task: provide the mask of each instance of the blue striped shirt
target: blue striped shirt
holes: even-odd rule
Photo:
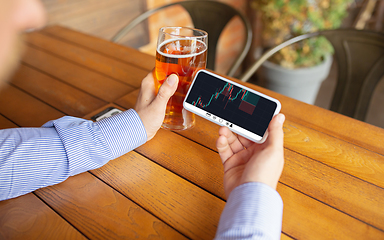
[[[221,216],[215,239],[217,240],[242,239],[257,239],[264,240],[280,239],[282,226],[283,204],[281,197],[274,189],[265,184],[257,182],[249,182],[239,186],[233,190],[227,200],[227,202]]]
[[[97,122],[67,116],[46,123],[40,128],[21,128],[5,129],[0,131],[0,201],[22,195],[37,189],[62,182],[70,176],[103,166],[107,162],[124,154],[146,142],[147,138],[145,129],[137,113],[133,110],[129,110]]]
[[[107,162],[122,155],[146,142],[147,138],[145,129],[137,113],[132,109],[97,122],[67,116],[46,123],[40,128],[17,128],[0,130],[0,200],[12,198],[25,194],[40,188],[60,183],[70,176],[103,166]],[[281,230],[282,212],[282,200],[276,191],[266,185],[259,183],[246,183],[233,190],[222,213],[217,233],[215,239],[279,239]]]

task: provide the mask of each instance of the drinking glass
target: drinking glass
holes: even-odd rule
[[[175,93],[170,99],[167,105],[165,116],[162,126],[163,128],[173,130],[184,130],[193,127],[195,123],[195,115],[183,108],[183,101],[189,88],[195,74],[198,70],[206,68],[207,51],[208,35],[205,31],[197,29],[184,27],[164,27],[159,30],[157,46],[155,74],[155,83],[157,91],[171,73],[179,76],[179,81],[177,89]]]

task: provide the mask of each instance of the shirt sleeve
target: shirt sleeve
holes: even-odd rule
[[[280,239],[281,234],[283,207],[283,203],[279,194],[273,189],[265,184],[256,182],[251,182],[240,185],[231,192],[221,216],[215,239],[276,239]]]
[[[67,116],[46,123],[40,128],[23,128],[5,129],[0,131],[0,201],[28,193],[37,189],[62,182],[70,176],[103,166],[107,162],[124,154],[146,142],[147,138],[145,129],[135,110],[131,109],[98,122]]]

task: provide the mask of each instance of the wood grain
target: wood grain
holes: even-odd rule
[[[281,100],[283,102],[282,111],[294,121],[318,130],[327,134],[339,137],[351,143],[357,143],[362,146],[372,150],[377,151],[384,155],[383,140],[384,130],[382,129],[336,113],[311,105],[300,102],[285,96],[260,87],[249,83],[241,83],[256,90]],[[49,27],[43,30],[44,32],[48,32],[53,35],[65,38],[68,35],[67,39],[71,39],[82,45],[86,46],[88,41],[82,39],[81,35],[87,36],[62,27],[55,26],[53,27]],[[133,60],[140,60],[144,58],[146,63],[151,62],[150,66],[146,68],[149,72],[154,66],[154,57],[141,53],[142,57],[134,57]],[[345,121],[349,123],[344,126],[351,126],[354,130],[353,132],[349,131],[349,128],[344,128],[340,126],[340,123]],[[109,49],[102,51],[116,56],[117,54]],[[102,49],[101,47],[95,46],[94,49]],[[99,41],[100,46],[104,40]],[[365,139],[371,139],[371,141],[365,141]],[[233,78],[231,79],[239,82],[241,82]],[[121,59],[126,59],[126,57],[122,57]],[[70,33],[74,34],[69,37]],[[143,65],[143,62],[138,65]],[[132,50],[130,48],[127,52]]]
[[[91,95],[64,83],[52,77],[25,65],[21,65],[12,80],[12,84],[29,93],[44,102],[48,103],[52,106],[68,115],[80,117],[106,104],[107,103]]]
[[[122,111],[127,110],[115,104],[111,103],[110,103],[106,105],[82,117],[85,119],[89,119],[90,121],[92,117],[102,112],[110,107],[116,108]]]
[[[327,165],[376,185],[383,188],[384,186],[384,156],[374,152],[338,139],[332,136],[316,131],[307,127],[289,120],[284,124],[285,142],[285,147],[291,150],[321,162]]]
[[[303,194],[298,194],[289,187],[282,184],[279,185],[277,190],[281,195],[284,202],[283,225],[283,231],[289,235],[297,239],[382,239],[384,235],[384,232],[379,230],[335,209],[324,204],[314,199]]]
[[[200,186],[219,197],[225,199],[223,187],[223,170],[220,158],[218,154],[211,150],[216,149],[215,144],[218,134],[218,126],[202,118],[196,116],[196,126],[191,130],[173,132],[168,130],[160,129],[155,136],[154,139],[139,147],[135,151],[140,153],[156,162]],[[116,104],[128,109],[133,107],[136,101],[139,89],[117,100]],[[193,140],[191,142],[188,137]],[[186,138],[181,137],[186,136]]]
[[[75,1],[67,0],[63,1],[49,0],[42,0],[43,3],[46,8],[48,17],[48,25],[56,24],[60,24],[69,28],[108,40],[121,28],[127,24],[132,19],[147,9],[146,5],[146,1],[138,0],[122,1],[124,0],[111,0],[107,1],[93,0],[81,0]],[[139,46],[148,43],[148,27],[145,25],[137,28],[126,37],[124,42],[126,42],[132,47]]]
[[[294,152],[287,150],[285,152],[285,166],[280,181],[281,182],[313,198],[346,214],[369,224],[384,231],[383,221],[384,217],[384,200],[384,194],[383,189],[367,182],[347,174],[342,173],[336,169],[332,168]]]
[[[54,55],[58,56],[82,66],[88,67],[94,71],[101,73],[127,84],[136,88],[140,87],[141,80],[148,74],[148,71],[137,68],[131,65],[95,52],[84,48],[58,39],[38,32],[34,32],[27,35],[26,40],[27,43],[49,52]]]
[[[82,234],[69,224],[46,205],[33,194],[29,192],[29,194],[13,199],[2,201],[0,203],[0,239],[76,239],[86,239]]]
[[[289,236],[283,233],[282,233],[280,237],[281,240],[289,240],[294,239]]]
[[[40,197],[64,218],[90,239],[185,239],[185,237],[165,224],[160,220],[147,212],[139,206],[91,175],[87,172],[82,174],[74,176],[59,184],[36,191],[36,194]]]
[[[65,114],[41,101],[13,86],[6,84],[0,91],[0,112],[6,117],[18,125],[24,127],[39,127],[48,121],[59,118],[65,115]]]
[[[215,147],[218,126],[197,116],[197,125],[189,131],[173,132],[160,129],[155,138],[133,151],[110,162],[102,168],[70,178],[63,183],[39,190],[35,193],[49,205],[49,207],[32,194],[0,203],[0,233],[14,234],[10,238],[24,237],[31,232],[38,238],[56,238],[56,233],[67,232],[59,235],[68,238],[80,232],[88,238],[125,238],[210,239],[214,237],[221,211],[225,204],[222,180],[222,164]],[[285,166],[277,189],[284,202],[283,230],[282,239],[383,239],[384,200],[384,130],[321,108],[305,104],[254,85],[244,84],[250,87],[280,100],[287,119],[284,125],[285,139]],[[118,105],[121,109],[131,108],[135,102],[142,77],[150,70],[147,64],[139,62],[151,58],[132,49],[125,50],[120,46],[60,27],[49,27],[38,33],[28,34],[27,54],[12,83],[8,83],[0,92],[0,127],[29,126],[40,126],[48,120],[59,118],[71,110],[87,118],[106,107]],[[64,99],[88,94],[90,102],[84,101],[84,110],[76,105],[75,99],[65,103]],[[101,90],[99,86],[111,92],[111,96]],[[41,227],[41,222],[46,223],[47,229]],[[5,222],[4,216],[12,220]],[[129,59],[131,55],[138,59]]]
[[[134,65],[149,72],[155,67],[155,60],[153,55],[144,54],[134,49],[125,47],[114,43],[82,33],[70,30],[70,29],[55,25],[54,26],[50,26],[43,29],[41,33],[47,34],[74,44],[80,45],[80,46],[113,58],[115,58],[127,63]]]
[[[168,130],[160,129],[154,138],[154,139],[139,147],[134,151],[136,151],[151,159],[155,162],[196,184],[219,197],[225,200],[225,196],[223,186],[223,169],[219,155],[215,152],[206,148],[202,145],[198,144]]]
[[[287,120],[284,126],[286,163],[281,182],[288,185],[346,213],[383,230],[381,222],[384,217],[384,212],[380,210],[384,208],[382,188],[384,174],[382,173],[384,161],[382,156],[344,141],[338,139]],[[216,167],[208,166],[214,171],[206,172],[207,166],[200,166],[195,163],[210,162],[211,157],[203,158],[208,155],[206,149],[189,151],[188,146],[179,136],[172,137],[172,133],[160,130],[156,136],[157,140],[148,143],[137,149],[137,151],[150,158],[194,183],[202,186],[197,175],[202,179],[212,178],[212,175],[217,174],[216,179],[222,178],[221,171]],[[190,130],[176,133],[214,150],[217,136],[218,126],[197,116],[196,126]],[[127,108],[134,106],[138,91],[134,91],[115,102]],[[219,184],[206,189],[219,197],[224,197],[223,193],[219,191],[223,186]],[[202,157],[197,159],[188,157],[194,154],[192,151],[202,153]],[[157,149],[167,152],[168,160],[161,156]],[[185,149],[180,149],[178,142],[182,142]],[[183,171],[185,165],[189,171]],[[170,143],[168,146],[162,143]],[[313,151],[314,148],[321,151]],[[177,145],[176,149],[171,147]],[[173,138],[178,139],[173,142]],[[216,184],[221,181],[216,180]],[[358,207],[360,205],[365,207]]]
[[[196,115],[196,120],[195,127],[191,129],[183,131],[177,131],[177,133],[187,138],[197,142],[211,149],[212,150],[216,150],[216,142],[218,135],[219,125],[214,124],[207,120]],[[140,90],[136,90],[116,100],[115,103],[127,109],[134,107],[139,91]]]
[[[384,187],[384,155],[376,153],[374,145],[370,151],[363,147],[358,146],[344,138],[339,138],[329,134],[329,132],[324,132],[310,128],[302,122],[300,123],[294,122],[288,114],[284,127],[284,131],[285,135],[284,142],[286,148],[304,155],[310,158],[317,160],[342,171],[372,183],[380,187]],[[177,132],[180,134],[211,149],[216,150],[215,144],[218,132],[218,126],[197,116],[196,126],[191,130]],[[135,91],[117,100],[116,103],[126,108],[130,108],[134,106],[138,91]],[[324,114],[340,115],[324,109],[323,108]],[[354,119],[347,118],[344,120],[355,122]],[[371,127],[369,124],[363,124],[364,126]],[[320,151],[313,151],[314,148]]]
[[[18,127],[17,125],[8,119],[1,115],[0,116],[0,129],[12,128],[17,127]]]
[[[284,140],[285,147],[289,149],[333,167],[347,173],[377,185],[384,188],[384,156],[368,150],[326,134],[319,131],[314,131],[310,128],[292,121],[288,116],[284,126],[285,139]],[[196,126],[191,130],[177,132],[182,135],[212,149],[216,149],[215,145],[218,129],[217,125],[197,117]],[[117,100],[116,103],[126,108],[133,107],[139,91],[135,91]],[[320,151],[313,151],[314,148]]]
[[[298,124],[303,125],[309,128],[348,142],[352,144],[369,150],[384,155],[384,129],[366,123],[343,115],[335,112],[312,105],[304,103],[267,89],[262,88],[253,84],[240,82],[240,80],[232,79],[251,88],[273,97],[276,98],[282,102],[282,112],[292,121]]]
[[[355,224],[360,228],[362,236],[365,234],[364,229],[365,222],[374,226],[384,231],[382,224],[383,214],[381,210],[384,206],[382,200],[384,197],[382,189],[366,182],[328,167],[320,163],[288,150],[286,150],[286,164],[281,181],[292,186],[297,190],[313,197],[305,201],[316,202],[310,204],[328,206],[322,208],[320,213],[315,207],[312,211],[313,215],[322,214],[328,214],[343,219],[347,217],[356,220]],[[169,169],[218,196],[225,198],[222,191],[222,184],[220,180],[222,175],[221,163],[220,159],[212,161],[219,156],[213,152],[211,157],[208,149],[195,149],[189,144],[185,142],[177,136],[172,136],[172,132],[160,130],[153,140],[153,143],[149,142],[135,150],[152,159],[166,168]],[[284,201],[285,205],[295,204],[297,196],[302,194],[290,188],[284,192],[279,191]],[[334,218],[323,219],[318,223],[322,225],[324,232],[327,228],[331,228],[335,219]],[[287,227],[287,233],[292,236],[297,237],[290,234],[290,227],[295,228],[294,225],[302,223],[298,219],[295,223],[291,221],[284,222]],[[289,214],[297,215],[303,214],[306,210]],[[374,231],[376,237],[384,233],[380,231]],[[307,222],[312,216],[308,216],[308,219],[302,219],[303,222]],[[314,225],[310,227],[316,226],[316,220],[311,220]],[[335,208],[342,212],[333,213]],[[302,206],[294,205],[297,210]],[[160,144],[166,142],[170,146]],[[206,186],[208,179],[210,184]],[[349,184],[355,184],[353,187]],[[285,185],[279,184],[280,187]],[[218,179],[214,181],[211,179]]]
[[[80,90],[107,102],[111,102],[135,89],[130,86],[89,69],[64,60],[58,57],[52,55],[45,52],[29,46],[27,46],[27,51],[23,58],[24,63],[44,73]]]
[[[188,237],[194,239],[213,239],[221,213],[225,205],[224,201],[211,195],[197,186],[185,180],[170,172],[144,157],[134,152],[131,152],[123,156],[98,169],[91,171],[96,175],[129,198],[136,202],[156,216]]]

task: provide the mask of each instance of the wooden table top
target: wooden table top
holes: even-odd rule
[[[0,239],[120,239],[124,238],[157,239],[210,239],[214,237],[225,202],[222,179],[223,175],[222,164],[215,147],[219,126],[198,117],[196,125],[192,130],[176,132],[161,129],[151,141],[100,168],[74,176],[59,184],[39,190],[17,198],[0,202]],[[281,239],[384,239],[384,130],[324,109],[297,101],[251,84],[245,85],[276,98],[282,102],[282,111],[287,117],[284,125],[285,139],[285,166],[277,189],[285,203]],[[17,72],[0,92],[0,128],[25,127],[38,127],[50,120],[66,115],[89,118],[111,105],[125,110],[134,106],[141,80],[155,65],[154,57],[113,43],[58,26],[52,26],[26,36],[26,53]]]

